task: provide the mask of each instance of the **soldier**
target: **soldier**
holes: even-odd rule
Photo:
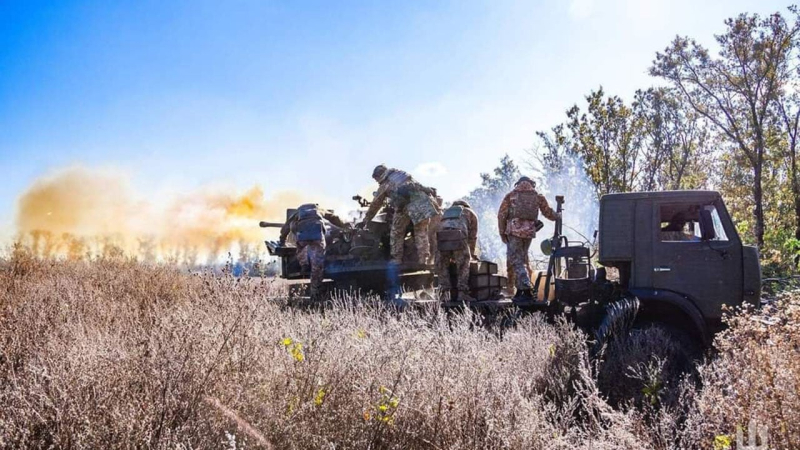
[[[319,298],[324,277],[326,222],[323,216],[319,211],[318,204],[303,204],[296,211],[287,221],[281,229],[279,240],[279,245],[285,245],[286,239],[290,232],[294,234],[297,248],[297,258],[303,272],[308,272],[310,267],[310,295],[313,300]]]
[[[434,191],[417,183],[409,174],[401,170],[387,168],[383,165],[379,165],[374,170],[372,176],[379,184],[379,188],[365,215],[364,219],[358,227],[365,227],[380,210],[387,198],[391,200],[394,210],[390,233],[390,242],[392,262],[396,264],[403,264],[404,242],[409,224],[413,224],[414,237],[419,264],[427,264],[430,256],[430,246],[428,238],[428,232],[430,219],[440,212],[432,197]]]
[[[465,302],[475,301],[469,294],[469,279],[470,261],[477,258],[476,248],[477,242],[478,220],[476,215],[466,201],[460,200],[444,211],[437,229],[437,244],[436,263],[438,278],[443,300],[448,302],[452,288],[449,269],[452,263],[456,266],[457,279],[458,301]]]
[[[512,191],[506,195],[501,204],[498,214],[498,224],[500,236],[503,242],[507,244],[507,259],[512,269],[516,290],[515,298],[526,300],[533,300],[531,280],[527,267],[528,255],[531,243],[536,234],[536,226],[539,210],[547,219],[555,221],[558,217],[558,213],[551,209],[547,202],[546,198],[535,190],[535,183],[529,178],[524,176],[519,179]]]

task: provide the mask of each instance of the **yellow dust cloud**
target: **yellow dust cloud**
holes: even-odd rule
[[[135,193],[123,172],[72,166],[36,180],[18,199],[16,226],[21,241],[43,256],[62,256],[78,258],[115,252],[131,255],[143,260],[157,260],[170,259],[189,264],[212,263],[231,252],[259,254],[263,251],[262,242],[267,232],[257,226],[260,220],[283,222],[286,210],[316,199],[303,196],[299,192],[282,191],[266,196],[259,185],[242,192],[231,192],[203,189],[159,199],[149,199]]]

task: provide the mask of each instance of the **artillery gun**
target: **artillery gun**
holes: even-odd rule
[[[429,287],[433,284],[433,266],[417,262],[416,248],[413,244],[413,237],[405,240],[404,262],[399,265],[391,264],[389,241],[392,208],[387,207],[362,229],[356,227],[351,223],[344,223],[336,217],[333,211],[326,211],[324,215],[327,221],[326,252],[323,289],[329,290],[333,289],[383,294],[398,285],[406,289],[417,290]],[[297,257],[297,251],[293,237],[291,232],[285,244],[274,241],[265,242],[270,255],[279,257],[281,265],[280,277],[289,280],[309,280],[309,274],[302,272]],[[260,222],[261,227],[281,228],[286,223]],[[369,202],[358,195],[352,198],[362,207],[369,207]],[[290,221],[296,209],[286,209],[286,221]],[[308,283],[299,283],[300,291],[305,291]]]
[[[335,290],[357,291],[394,297],[398,291],[419,292],[424,300],[434,299],[430,293],[435,284],[434,265],[419,263],[413,237],[413,227],[409,226],[404,244],[404,262],[397,266],[390,262],[390,233],[393,211],[392,205],[388,205],[363,228],[357,228],[351,223],[345,223],[336,217],[333,211],[326,211],[324,215],[328,220],[326,238],[326,256],[323,289],[330,291]],[[474,261],[471,267],[470,284],[472,296],[478,300],[502,301],[502,289],[506,287],[506,278],[497,274],[498,265],[490,261]],[[280,278],[297,281],[301,297],[307,287],[308,273],[303,273],[296,255],[297,249],[291,232],[286,243],[282,245],[275,241],[265,241],[269,254],[279,258],[281,267]],[[286,222],[260,222],[261,228],[282,228]],[[360,196],[353,196],[360,208],[369,208],[370,202]],[[286,209],[286,221],[290,221],[296,209]]]
[[[542,242],[542,251],[549,256],[547,269],[532,276],[533,300],[510,299],[501,293],[508,281],[497,273],[497,265],[489,261],[473,261],[470,278],[471,295],[479,300],[468,305],[483,315],[495,317],[506,312],[511,316],[538,311],[554,316],[566,316],[582,328],[592,331],[601,343],[619,327],[625,327],[634,322],[656,324],[698,346],[708,345],[714,333],[722,328],[722,305],[735,307],[743,304],[760,305],[761,275],[757,248],[743,244],[719,193],[712,191],[669,191],[613,194],[603,196],[600,202],[599,229],[595,234],[599,250],[595,256],[590,243],[570,241],[563,233],[561,219],[556,220],[553,236]],[[329,287],[383,293],[399,284],[409,289],[426,289],[436,284],[432,266],[417,264],[414,240],[406,239],[406,261],[396,268],[389,264],[389,235],[391,208],[386,208],[363,230],[348,225],[330,227],[325,272]],[[291,280],[307,279],[309,275],[301,273],[294,246],[267,242],[270,254],[281,258],[282,277]],[[446,308],[464,308],[462,303],[450,302],[441,305]],[[564,197],[557,196],[557,212],[563,211]],[[366,200],[355,197],[361,207],[370,205]],[[261,226],[283,226],[264,222]],[[612,281],[608,270],[616,272]],[[287,210],[287,221],[294,211]]]

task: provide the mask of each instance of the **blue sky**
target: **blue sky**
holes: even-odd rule
[[[381,161],[414,172],[425,182],[438,187],[451,200],[478,185],[480,172],[490,170],[506,152],[518,158],[534,143],[534,134],[563,120],[565,110],[597,86],[625,97],[656,82],[645,74],[657,50],[663,49],[676,34],[689,35],[708,45],[728,17],[744,11],[766,13],[785,9],[787,3],[770,1],[548,0],[533,2],[480,1],[342,2],[318,1],[24,1],[2,0],[0,8],[0,232],[12,230],[16,199],[36,178],[69,165],[122,169],[141,192],[182,191],[213,184],[242,189],[259,183],[267,193],[280,190],[324,191],[326,196],[343,202],[369,186],[372,167]]]

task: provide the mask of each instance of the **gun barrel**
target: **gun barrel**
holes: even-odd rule
[[[284,223],[270,222],[262,221],[258,223],[261,228],[282,228],[284,225]]]
[[[554,232],[554,236],[557,240],[562,233],[562,229],[563,219],[559,216],[555,222]],[[556,197],[556,204],[557,202],[556,212],[560,215],[563,211],[564,195],[560,195]]]

